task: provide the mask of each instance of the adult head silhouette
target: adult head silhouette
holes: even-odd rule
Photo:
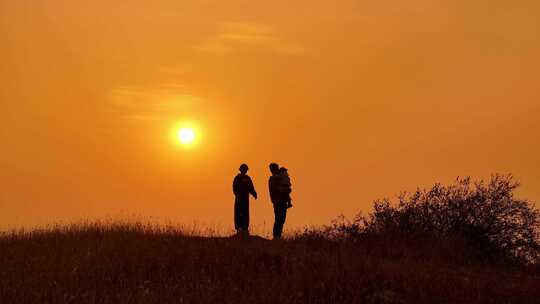
[[[271,163],[269,166],[269,168],[272,174],[274,175],[279,173],[280,172],[279,168],[280,168],[278,164],[276,163]]]
[[[247,164],[244,163],[240,165],[239,170],[241,174],[246,174],[248,172],[249,168]]]

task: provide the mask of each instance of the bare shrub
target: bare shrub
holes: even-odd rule
[[[470,178],[457,178],[456,183],[448,186],[437,184],[430,189],[418,190],[413,193],[404,193],[398,197],[398,203],[393,205],[389,199],[376,200],[374,204],[374,211],[367,217],[358,217],[354,222],[354,229],[367,233],[388,233],[425,234],[445,236],[456,235],[464,238],[482,249],[483,253],[489,255],[501,255],[529,262],[539,261],[540,253],[539,231],[540,225],[540,212],[528,201],[515,198],[513,192],[520,185],[509,175],[493,175],[489,182],[480,181],[472,182]]]

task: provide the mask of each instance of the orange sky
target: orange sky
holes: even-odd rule
[[[540,198],[540,4],[537,0],[363,0],[323,1],[315,0],[274,1],[232,0],[77,1],[71,0],[29,1],[0,0],[0,228],[35,225],[60,221],[134,215],[189,223],[195,221],[232,229],[232,204],[231,183],[240,163],[247,162],[261,198],[252,205],[252,224],[269,229],[273,216],[266,189],[268,162],[275,161],[288,167],[294,183],[294,207],[288,217],[288,227],[326,223],[341,213],[352,217],[357,211],[370,211],[372,200],[440,182],[450,182],[457,176],[485,177],[494,172],[513,173],[523,184],[519,195],[537,202]],[[179,148],[170,132],[185,120],[198,125],[199,144],[191,149]]]

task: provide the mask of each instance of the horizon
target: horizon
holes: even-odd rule
[[[268,194],[268,163],[275,162],[289,169],[293,185],[293,207],[287,217],[286,231],[310,225],[325,225],[341,214],[351,218],[359,212],[370,213],[374,200],[440,183],[450,183],[460,176],[487,180],[492,173],[511,174],[521,183],[518,195],[540,207],[540,89],[540,2],[530,0],[508,3],[504,1],[363,1],[342,0],[332,3],[305,0],[285,1],[169,1],[118,3],[57,0],[37,3],[0,0],[0,80],[2,84],[0,122],[0,230],[75,221],[129,217],[155,219],[160,223],[216,223],[223,227],[233,227],[232,181],[241,163],[247,163],[260,199],[251,201],[252,226],[270,228],[274,217]]]

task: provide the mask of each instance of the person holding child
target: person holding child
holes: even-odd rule
[[[279,239],[281,237],[287,214],[287,209],[292,207],[291,197],[290,195],[292,191],[290,178],[287,169],[282,167],[275,163],[270,163],[269,168],[272,174],[269,179],[269,189],[271,201],[273,205],[275,220],[273,228],[273,235],[274,239]]]

